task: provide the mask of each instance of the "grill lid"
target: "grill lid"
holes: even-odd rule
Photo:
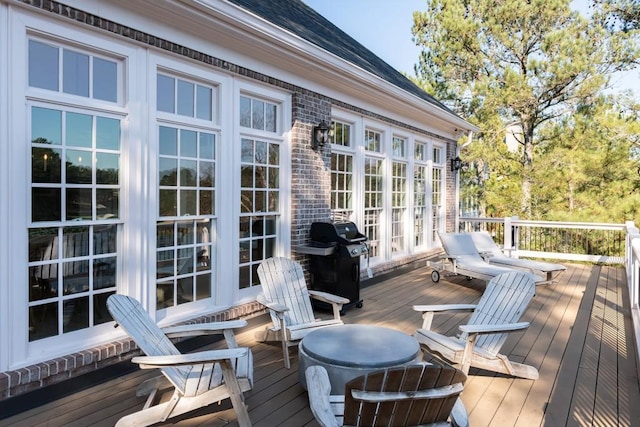
[[[335,242],[341,244],[351,244],[366,241],[367,237],[360,233],[354,222],[339,222],[333,223],[315,222],[311,224],[310,238],[313,241],[325,243]]]

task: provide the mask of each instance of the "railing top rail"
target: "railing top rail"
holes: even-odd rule
[[[511,224],[515,226],[542,227],[549,228],[563,228],[586,229],[611,230],[617,230],[622,231],[627,228],[627,224],[597,223],[575,222],[545,221],[511,219]],[[506,218],[482,218],[460,217],[460,221],[491,223],[504,223]]]

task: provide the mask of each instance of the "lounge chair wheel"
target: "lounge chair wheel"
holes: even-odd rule
[[[363,302],[361,301],[359,301],[356,305],[357,308],[362,308],[363,306]]]
[[[431,278],[434,283],[437,283],[440,279],[440,274],[437,270],[433,270],[431,273]]]

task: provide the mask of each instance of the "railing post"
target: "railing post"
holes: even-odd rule
[[[509,251],[509,254],[513,248],[512,235],[512,229],[511,218],[509,217],[505,217],[504,220],[504,231],[503,229],[504,236],[503,234],[504,249],[508,251]]]

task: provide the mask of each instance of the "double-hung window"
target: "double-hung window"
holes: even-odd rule
[[[214,293],[216,233],[217,215],[215,202],[216,198],[216,167],[219,133],[216,123],[216,107],[217,86],[181,75],[177,76],[167,72],[159,71],[157,77],[156,109],[157,113],[157,212],[156,235],[156,308],[160,310],[210,298]]]
[[[413,194],[414,214],[414,241],[415,247],[421,247],[425,245],[428,227],[428,223],[430,216],[428,213],[427,197],[429,193],[428,169],[427,144],[423,142],[416,142],[414,148]]]
[[[251,95],[240,95],[239,110],[240,140],[240,182],[239,237],[239,289],[247,288],[259,284],[257,268],[261,261],[275,255],[279,232],[281,201],[280,190],[282,130],[282,107],[279,103]]]
[[[406,237],[405,221],[407,206],[407,168],[406,153],[408,142],[406,138],[395,136],[392,139],[392,154],[393,158],[392,162],[391,191],[391,249],[392,253],[404,253],[406,250],[405,235]]]
[[[121,228],[121,156],[124,113],[118,114],[123,96],[123,64],[121,60],[94,52],[70,47],[56,41],[30,37],[28,41],[28,84],[30,96],[27,105],[31,158],[30,175],[30,206],[27,235],[29,251],[27,292],[28,296],[29,338],[31,342],[88,328],[111,320],[105,305],[107,297],[115,292],[120,266],[118,251]]]
[[[354,157],[352,143],[352,125],[344,122],[333,120],[331,126],[332,144],[334,144],[331,155],[331,219],[334,221],[344,221],[352,219],[354,211],[353,188],[354,182],[353,178],[354,174]]]
[[[432,177],[431,182],[432,222],[432,237],[433,241],[437,241],[437,231],[444,231],[444,228],[446,220],[445,216],[444,195],[445,188],[444,177],[444,149],[441,147],[433,147],[432,154]]]
[[[382,133],[371,129],[366,129],[364,133],[364,146],[365,150],[364,167],[364,233],[369,239],[371,257],[377,257],[382,254],[381,250],[382,226],[384,207],[384,195],[383,191],[384,169],[384,158],[382,154]]]

